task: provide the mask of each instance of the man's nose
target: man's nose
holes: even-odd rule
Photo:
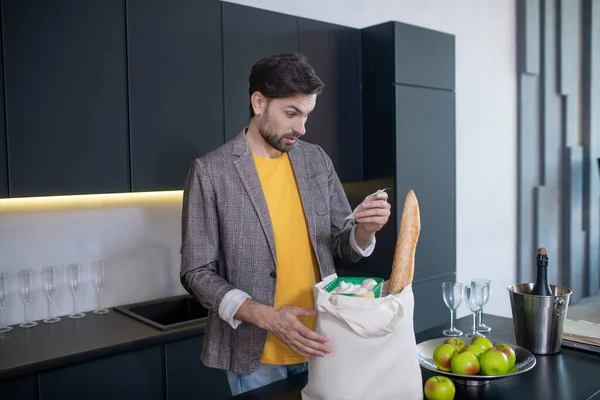
[[[303,135],[305,134],[305,121],[306,120],[302,119],[300,121],[295,124],[293,128],[296,134]]]

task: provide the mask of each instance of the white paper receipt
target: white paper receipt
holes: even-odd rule
[[[354,210],[354,211],[345,218],[346,220],[350,219],[354,219],[354,214],[362,210],[362,203],[368,201],[375,200],[377,195],[380,193],[387,191],[385,190],[390,190],[390,188],[383,188],[385,189],[380,189],[373,193],[368,195]]]

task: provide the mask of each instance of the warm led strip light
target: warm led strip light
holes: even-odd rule
[[[76,209],[116,208],[146,206],[158,205],[168,203],[181,204],[183,193],[182,189],[175,191],[136,192],[126,193],[94,194],[76,195],[33,197],[11,198],[0,199],[0,214],[6,213],[25,212],[56,211],[70,211]]]

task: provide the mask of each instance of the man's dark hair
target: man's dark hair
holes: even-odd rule
[[[314,94],[320,95],[324,87],[323,83],[317,75],[309,63],[305,55],[297,53],[281,53],[264,58],[256,63],[251,70],[249,78],[249,93],[250,97],[256,90],[269,99],[278,98],[283,98],[301,94],[310,95]],[[250,102],[250,118],[254,117],[254,110]]]

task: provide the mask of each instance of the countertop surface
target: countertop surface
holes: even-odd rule
[[[536,356],[536,364],[532,370],[513,377],[492,381],[484,386],[464,386],[456,383],[456,399],[516,400],[520,399],[533,400],[541,399],[548,400],[581,400],[600,399],[600,355],[563,347],[558,355]],[[237,399],[286,400],[301,400],[301,391],[307,381],[307,372],[288,379],[235,397]],[[493,339],[516,343],[511,319],[485,315],[484,322],[493,329],[488,336]],[[416,335],[417,343],[443,336],[442,330],[448,328],[446,324],[422,332]],[[472,318],[468,316],[457,321],[457,327],[468,333]],[[437,374],[422,368],[423,383],[430,377]]]
[[[98,315],[88,312],[84,318],[72,319],[64,315],[58,323],[48,324],[39,321],[37,326],[30,328],[21,328],[14,325],[12,331],[6,333],[7,338],[0,339],[0,382],[11,379],[85,361],[117,354],[201,334],[205,331],[203,323],[188,327],[167,331],[160,330],[111,309],[108,314]]]
[[[75,320],[64,316],[57,324],[46,324],[39,322],[36,327],[27,329],[16,327],[7,334],[8,338],[0,340],[0,382],[97,358],[104,357],[202,334],[204,330],[203,324],[167,331],[162,331],[111,309],[108,314],[100,315],[89,313],[84,318]],[[536,366],[530,371],[513,377],[492,381],[485,386],[469,387],[456,384],[456,399],[524,399],[531,400],[600,399],[600,355],[564,347],[559,355],[537,356]],[[307,381],[307,372],[236,397],[240,399],[286,400],[301,399],[301,391]],[[515,343],[512,319],[485,315],[484,322],[493,328],[488,336],[493,339]],[[446,324],[416,334],[417,343],[442,336],[442,330],[448,328]],[[471,316],[457,320],[457,327],[468,333]],[[436,373],[422,368],[423,382]]]

